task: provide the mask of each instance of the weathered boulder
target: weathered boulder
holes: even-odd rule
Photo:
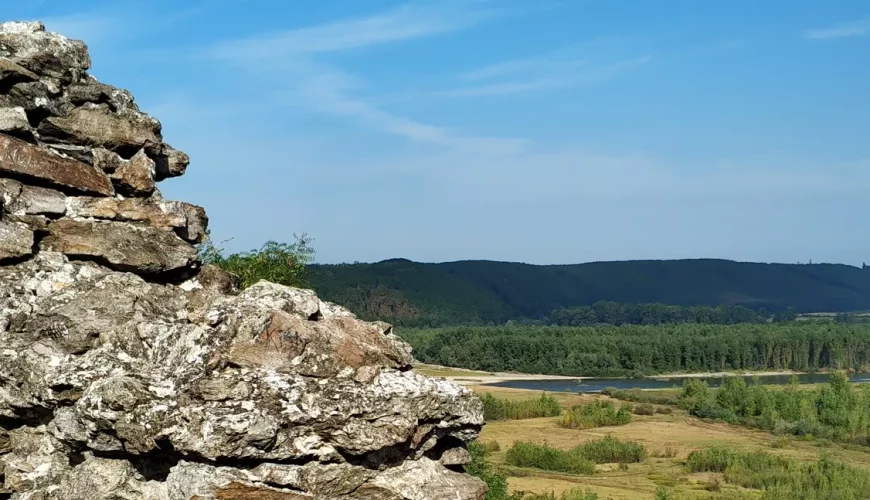
[[[34,73],[50,78],[66,82],[80,78],[84,71],[90,68],[91,63],[86,45],[80,41],[74,41],[45,31],[44,24],[37,22],[9,22],[0,24],[0,57],[4,57]]]
[[[66,200],[69,217],[101,219],[124,222],[139,222],[155,228],[172,229],[181,237],[187,241],[195,243],[199,243],[205,238],[208,219],[203,208],[188,203],[151,198],[125,198],[71,197]]]
[[[66,211],[66,196],[56,190],[32,186],[10,179],[0,178],[0,213],[19,215],[39,215],[62,216]]]
[[[26,113],[24,107],[0,107],[0,133],[3,133],[20,137],[28,137],[32,136],[32,130]]]
[[[147,144],[156,144],[160,142],[160,123],[144,114],[129,109],[114,114],[107,105],[87,105],[73,109],[68,115],[60,117],[49,117],[42,121],[37,129],[42,140],[105,148],[123,154],[127,152],[130,156]]]
[[[6,487],[12,491],[40,490],[50,498],[171,498],[250,498],[230,495],[291,494],[306,498],[482,499],[485,487],[475,479],[447,469],[438,462],[456,454],[455,448],[475,437],[482,423],[482,405],[467,389],[410,372],[409,348],[381,324],[366,323],[323,303],[311,292],[262,282],[238,295],[226,295],[212,288],[196,314],[190,309],[195,293],[206,291],[197,278],[180,286],[152,284],[134,275],[114,272],[89,263],[71,263],[58,254],[42,253],[33,261],[0,269],[0,309],[7,319],[0,324],[0,417],[47,426],[32,427],[26,443],[8,445],[7,468],[45,471],[46,482],[25,482],[23,472],[6,478]],[[276,329],[273,324],[276,314],[297,329]],[[262,358],[237,355],[247,347],[257,348]],[[235,468],[240,461],[256,467]]]
[[[103,172],[90,165],[57,154],[46,148],[35,146],[17,138],[0,134],[0,175],[12,176],[34,181],[39,184],[46,184],[72,192],[109,196],[114,194],[112,183]]]
[[[172,233],[152,227],[112,222],[79,221],[64,219],[49,224],[49,234],[41,243],[41,249],[59,252],[72,257],[90,259],[94,259],[113,269],[148,275],[156,275],[189,270],[196,268],[197,256],[195,248]]]
[[[34,242],[34,236],[32,231],[25,225],[21,223],[11,223],[0,220],[0,261],[7,259],[13,259],[31,255]]]

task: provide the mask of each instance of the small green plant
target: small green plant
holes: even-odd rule
[[[573,451],[580,454],[581,456],[598,464],[609,463],[637,463],[642,462],[647,458],[648,454],[646,450],[641,444],[630,441],[621,441],[611,436],[603,438],[605,439],[589,441],[573,449]]]
[[[487,461],[487,451],[485,446],[476,441],[469,444],[468,449],[472,461],[467,465],[465,469],[467,473],[478,478],[487,484],[488,488],[486,495],[485,500],[513,500],[508,494],[508,486],[506,477],[501,473]]]

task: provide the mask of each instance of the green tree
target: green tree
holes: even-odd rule
[[[215,244],[210,237],[199,247],[200,258],[204,264],[214,265],[239,277],[243,288],[248,287],[262,280],[298,288],[310,288],[305,267],[312,262],[315,252],[312,246],[313,238],[303,234],[294,236],[296,241],[290,244],[268,241],[259,249],[225,255],[224,249]]]

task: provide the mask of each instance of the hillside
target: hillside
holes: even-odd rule
[[[827,264],[808,265],[749,263],[709,259],[658,261],[633,261],[544,266],[486,261],[467,261],[431,264],[395,259],[372,264],[311,265],[308,270],[311,283],[323,298],[346,305],[365,318],[377,318],[407,326],[429,326],[465,323],[501,323],[513,319],[541,319],[555,309],[590,304],[603,300],[625,303],[660,303],[678,305],[741,305],[755,309],[779,310],[792,306],[799,312],[832,312],[870,309],[870,270],[845,265]]]

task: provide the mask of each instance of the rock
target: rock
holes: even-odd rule
[[[21,223],[11,223],[4,221],[0,221],[0,261],[11,259],[15,259],[31,255],[34,242],[34,236],[32,231],[25,225]]]
[[[11,135],[28,137],[32,136],[32,130],[25,111],[23,107],[0,107],[0,133],[5,133]]]
[[[163,144],[155,159],[156,163],[156,179],[159,181],[168,178],[180,176],[184,174],[190,162],[188,155],[180,151],[176,150],[167,144]]]
[[[38,131],[43,140],[109,149],[130,158],[146,144],[160,144],[160,124],[152,118],[142,113],[128,109],[118,113],[111,112],[108,105],[87,105],[73,109],[68,115],[60,117],[48,117],[39,124]]]
[[[114,190],[110,181],[104,173],[91,166],[72,159],[60,156],[43,147],[35,146],[21,140],[0,134],[0,175],[5,174],[29,179],[41,183],[48,184],[72,192],[109,196],[114,195]]]
[[[41,243],[41,248],[45,250],[59,252],[71,257],[95,259],[113,269],[148,275],[155,275],[194,270],[197,264],[197,254],[195,248],[179,238],[173,233],[150,227],[112,222],[94,222],[66,220],[59,220],[49,225],[49,234]]]
[[[138,198],[125,198],[70,197],[67,202],[69,206],[69,217],[88,218],[128,222],[141,222],[156,228],[175,230],[177,234],[188,242],[199,243],[204,239],[208,221],[205,211],[200,207],[181,202],[168,201]]]
[[[86,46],[82,41],[71,41],[57,34],[46,32],[43,24],[36,22],[7,22],[0,25],[0,57],[5,57],[17,64],[35,73],[64,81],[73,81],[92,65]]]
[[[0,178],[0,213],[18,215],[39,215],[62,216],[66,211],[66,196],[55,190],[27,185],[11,179]]]
[[[7,86],[11,86],[17,83],[37,81],[39,76],[16,63],[5,57],[0,57],[0,85]]]
[[[155,177],[155,162],[148,157],[143,149],[138,152],[133,158],[128,161],[123,161],[121,164],[110,176],[115,185],[118,192],[127,196],[137,196],[146,197],[151,195],[156,190]]]

